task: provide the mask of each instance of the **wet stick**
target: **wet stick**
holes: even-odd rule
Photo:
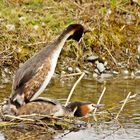
[[[61,78],[68,77],[70,77],[80,75],[82,74],[82,72],[78,72],[78,73],[67,74],[62,76]]]
[[[101,94],[97,103],[97,105],[100,104],[102,98],[106,90],[106,88],[105,86]],[[96,108],[93,113],[94,120],[97,121],[97,119],[95,115],[95,114],[97,110],[97,108]]]
[[[115,118],[116,119],[118,119],[119,115],[123,109],[129,98],[131,94],[131,92],[129,92],[121,108],[117,114]]]
[[[1,123],[0,121],[0,127],[3,127],[16,125],[19,123],[17,122],[11,122],[5,121],[7,122],[2,121]]]
[[[68,102],[69,102],[72,95],[77,85],[81,80],[84,76],[86,74],[83,72],[77,81],[76,81],[71,90],[66,101],[65,106],[67,106]]]
[[[35,120],[27,118],[23,118],[19,116],[6,115],[4,116],[7,117],[13,120],[19,120],[26,121],[30,121],[34,122]]]
[[[40,117],[41,119],[46,118],[59,120],[63,120],[60,118],[49,115],[37,114],[32,114],[30,115],[23,115],[17,116],[24,119],[24,118],[27,119],[25,118],[29,119],[27,118],[31,119],[30,118]],[[38,120],[40,120],[39,118]],[[33,118],[33,120],[34,120],[34,119]],[[35,120],[36,120],[36,119],[35,118]]]

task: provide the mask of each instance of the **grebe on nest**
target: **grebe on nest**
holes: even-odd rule
[[[98,104],[98,105],[88,102],[72,102],[65,107],[63,106],[56,100],[40,97],[36,99],[35,100],[28,103],[24,105],[18,109],[17,110],[17,114],[15,115],[28,115],[35,114],[44,115],[48,115],[57,117],[64,116],[70,116],[81,117],[85,116],[90,113],[94,111],[97,108],[99,108],[103,106],[102,104]]]

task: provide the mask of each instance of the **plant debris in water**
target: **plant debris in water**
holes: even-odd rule
[[[3,83],[11,82],[13,76],[18,67],[52,40],[68,25],[72,23],[80,23],[86,27],[91,32],[87,32],[83,37],[84,43],[77,44],[73,42],[67,42],[60,56],[56,71],[57,74],[79,72],[82,70],[93,73],[94,69],[99,69],[99,72],[108,70],[113,71],[120,72],[123,67],[125,74],[130,71],[136,71],[139,67],[140,58],[139,54],[140,36],[140,6],[139,1],[127,0],[112,0],[110,1],[106,0],[102,1],[96,0],[81,0],[77,1],[67,0],[48,0],[50,1],[40,0],[35,1],[33,0],[4,0],[0,2],[0,74]],[[56,129],[63,130],[67,129],[72,130],[81,129],[81,121],[77,124],[77,118],[63,120],[59,119],[53,119],[50,122],[48,118],[45,120],[37,120],[31,121],[15,119],[10,122],[0,122],[0,126],[4,129],[3,131],[9,127],[12,128],[24,128],[21,130],[26,131],[36,128],[46,130],[50,132],[50,134],[55,132]],[[111,120],[114,115],[108,110],[107,115],[99,116],[104,120]],[[97,61],[102,64],[102,68],[98,66],[92,60],[96,56]],[[30,138],[29,134],[26,138]]]
[[[73,131],[76,131],[89,128],[95,127],[95,125],[98,125],[103,122],[104,123],[114,123],[114,125],[117,125],[117,130],[115,129],[111,134],[107,134],[110,135],[112,135],[112,133],[116,133],[114,131],[118,131],[118,129],[123,128],[123,125],[120,123],[118,118],[125,105],[127,102],[127,100],[133,101],[138,94],[136,94],[132,96],[130,96],[131,92],[129,92],[125,100],[123,100],[117,104],[112,108],[109,108],[96,113],[96,118],[95,115],[96,110],[94,113],[94,116],[89,114],[88,116],[79,118],[75,117],[51,117],[53,116],[35,114],[27,115],[16,116],[8,115],[2,116],[4,114],[1,114],[1,118],[2,120],[2,117],[6,117],[10,118],[10,121],[7,121],[1,120],[0,125],[0,128],[3,128],[3,130],[5,133],[7,129],[8,130],[12,133],[10,130],[11,128],[16,130],[20,130],[20,132],[29,132],[31,133],[33,131],[40,130],[41,132],[37,135],[43,134],[45,133],[46,135],[51,137],[53,135],[58,133],[59,132],[65,132],[65,130],[69,130],[68,134],[69,133]],[[99,99],[97,104],[100,103],[101,99],[105,92],[106,88],[104,88]],[[64,133],[65,136],[68,133]],[[123,103],[122,105],[119,103]]]

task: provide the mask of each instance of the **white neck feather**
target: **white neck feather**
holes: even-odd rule
[[[50,60],[51,67],[49,72],[48,70],[48,75],[46,75],[45,79],[38,91],[36,92],[30,100],[30,101],[34,100],[43,92],[50,81],[54,73],[56,66],[58,58],[63,47],[65,43],[68,38],[73,32],[69,32],[71,33],[65,35],[63,39],[61,39],[61,40],[57,47],[54,51],[52,55],[51,56],[51,62]]]

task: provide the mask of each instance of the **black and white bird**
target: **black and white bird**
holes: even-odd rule
[[[68,39],[73,39],[77,41],[79,41],[81,38],[84,32],[84,27],[80,24],[71,24],[62,32],[58,38],[51,43],[45,47],[39,52],[35,55],[26,61],[17,71],[15,75],[14,82],[13,80],[12,92],[10,96],[10,103],[15,105],[17,108],[20,107],[25,104],[36,99],[44,90],[53,76],[60,53],[65,43]]]

